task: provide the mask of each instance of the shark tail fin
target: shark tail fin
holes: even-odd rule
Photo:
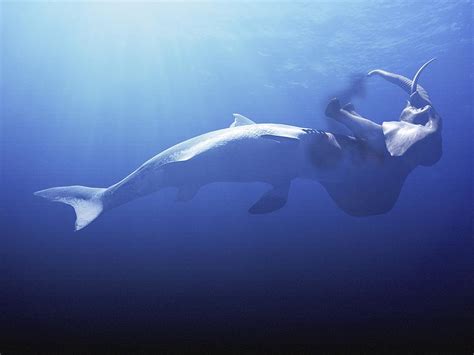
[[[104,211],[103,196],[103,192],[107,189],[103,188],[95,188],[80,186],[67,186],[65,187],[55,187],[35,192],[34,195],[39,196],[54,202],[61,202],[69,205],[74,208],[76,215],[75,230],[78,231],[85,227],[98,217]]]

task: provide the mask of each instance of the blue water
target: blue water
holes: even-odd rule
[[[470,287],[472,280],[472,127],[472,1],[414,1],[307,3],[219,3],[1,2],[0,251],[0,344],[109,342],[121,344],[221,342],[283,344],[439,344],[448,348],[469,342]],[[323,117],[327,98],[343,93],[353,78],[377,67],[412,77],[420,65],[434,56],[439,59],[424,72],[421,81],[443,119],[443,158],[431,168],[418,167],[407,179],[395,208],[385,215],[357,218],[343,213],[317,182],[294,180],[286,207],[272,214],[255,216],[246,212],[267,188],[264,184],[214,184],[204,187],[190,203],[176,203],[172,188],[143,198],[106,213],[81,232],[73,232],[74,214],[70,207],[35,198],[31,193],[44,188],[69,185],[108,186],[115,183],[155,154],[185,139],[230,125],[233,113],[240,113],[258,122],[274,122],[348,133]],[[365,93],[351,98],[358,111],[377,122],[397,119],[408,97],[401,90],[378,78],[369,78]]]

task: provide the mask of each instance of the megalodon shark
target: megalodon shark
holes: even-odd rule
[[[190,201],[203,185],[218,182],[263,182],[272,186],[247,210],[253,214],[270,213],[281,208],[286,204],[291,181],[297,178],[311,179],[320,182],[340,208],[353,216],[364,216],[385,213],[395,204],[406,176],[418,165],[432,165],[441,157],[441,119],[432,106],[426,91],[418,83],[418,78],[426,63],[411,80],[400,75],[380,70],[370,71],[369,76],[378,75],[399,86],[410,94],[410,99],[399,120],[379,125],[359,115],[351,104],[340,107],[338,100],[331,100],[326,111],[326,115],[347,126],[352,132],[352,136],[335,134],[304,127],[270,123],[257,123],[239,114],[234,114],[234,120],[230,127],[210,132],[182,142],[163,151],[147,161],[121,181],[106,188],[78,186],[55,187],[35,192],[37,196],[72,206],[76,214],[75,230],[81,230],[103,213],[130,201],[168,187],[177,187],[177,201]]]

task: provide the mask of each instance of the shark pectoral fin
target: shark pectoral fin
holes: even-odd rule
[[[230,125],[230,127],[234,127],[247,125],[251,125],[256,124],[255,122],[242,115],[238,114],[234,113],[236,114],[233,114],[234,118],[234,122]]]
[[[290,182],[273,187],[274,188],[267,192],[250,208],[248,212],[252,214],[260,214],[269,213],[277,210],[283,207],[287,201]]]
[[[179,188],[176,198],[176,202],[186,202],[191,200],[197,193],[200,187],[201,186],[195,185],[184,185]]]

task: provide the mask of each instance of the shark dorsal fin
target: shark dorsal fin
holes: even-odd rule
[[[251,125],[256,124],[255,122],[249,119],[242,115],[235,113],[233,114],[234,118],[234,122],[230,125],[230,127],[234,127],[247,125]]]

